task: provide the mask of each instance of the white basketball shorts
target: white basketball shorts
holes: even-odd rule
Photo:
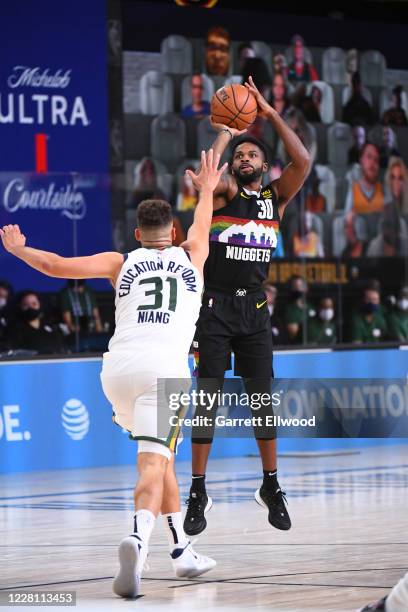
[[[177,445],[181,440],[179,421],[186,409],[171,407],[163,398],[163,386],[165,381],[166,389],[170,388],[177,389],[181,393],[188,392],[190,383],[190,373],[187,363],[180,364],[180,368],[174,367],[178,364],[172,364],[172,374],[162,371],[158,372],[157,367],[153,367],[147,356],[141,361],[136,362],[126,354],[112,353],[104,353],[101,377],[102,386],[105,395],[112,405],[114,423],[127,430],[135,440],[153,442],[158,443],[157,451],[169,458],[171,451],[176,451]],[[140,442],[138,452],[144,452],[144,442]]]

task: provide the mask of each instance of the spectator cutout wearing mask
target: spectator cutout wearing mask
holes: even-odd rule
[[[335,344],[337,340],[336,327],[333,321],[334,317],[334,305],[333,300],[329,295],[320,299],[317,311],[317,316],[310,319],[307,330],[308,343],[321,345],[328,344]]]
[[[386,321],[381,311],[380,295],[378,291],[373,288],[365,288],[359,310],[353,314],[352,323],[351,339],[353,343],[366,343],[379,342],[386,338],[388,331]]]
[[[396,306],[389,316],[388,322],[390,333],[390,339],[402,342],[408,342],[408,286],[403,286],[400,290],[396,304]]]
[[[34,351],[40,354],[51,354],[64,352],[62,339],[62,335],[56,327],[45,321],[42,305],[39,296],[35,291],[27,290],[19,294],[16,305],[16,319],[10,330],[8,338],[10,348],[16,350],[20,349]]]

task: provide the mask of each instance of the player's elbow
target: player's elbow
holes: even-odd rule
[[[299,165],[305,177],[307,176],[310,170],[311,166],[312,159],[311,155],[308,150],[307,150],[304,146],[300,156],[299,157]]]
[[[51,277],[61,277],[61,264],[62,258],[58,256],[55,256],[43,262],[42,267],[42,272],[47,275]]]

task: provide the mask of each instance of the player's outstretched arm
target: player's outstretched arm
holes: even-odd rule
[[[282,141],[291,160],[291,162],[284,169],[280,178],[273,182],[275,188],[277,193],[279,206],[279,214],[281,218],[283,214],[285,207],[301,188],[310,170],[310,157],[309,153],[293,130],[289,127],[276,110],[271,106],[267,102],[255,85],[251,76],[245,85],[250,92],[254,95],[257,101],[259,110],[272,124]]]
[[[185,250],[189,251],[192,263],[203,273],[203,267],[209,251],[209,234],[213,211],[213,194],[221,175],[227,167],[227,163],[218,169],[220,154],[214,154],[213,149],[210,149],[207,154],[202,150],[201,159],[201,166],[198,172],[194,173],[190,170],[186,171],[195,182],[200,192],[198,203],[195,210],[193,223],[188,231],[187,240],[181,245]]]
[[[83,257],[66,258],[50,252],[40,250],[26,246],[26,238],[22,233],[18,225],[8,225],[0,229],[0,235],[4,248],[9,252],[25,262],[35,269],[51,277],[62,278],[84,279],[89,278],[106,278],[114,282],[123,264],[123,255],[116,252],[109,252]]]

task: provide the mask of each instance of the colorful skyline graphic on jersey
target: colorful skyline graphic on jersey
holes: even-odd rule
[[[213,217],[210,230],[210,241],[219,242],[241,246],[267,247],[272,248],[276,247],[279,231],[279,222],[276,220],[253,219],[251,220],[226,216]]]

